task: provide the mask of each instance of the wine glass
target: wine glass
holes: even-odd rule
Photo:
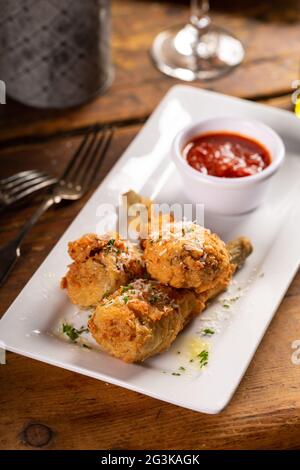
[[[154,62],[160,71],[168,75],[185,81],[202,80],[207,80],[217,78],[228,72],[241,63],[245,54],[242,43],[231,33],[224,29],[211,23],[211,19],[209,15],[209,0],[191,0],[191,7],[190,20],[186,25],[179,27],[172,27],[160,33],[155,39],[152,46],[151,53]]]

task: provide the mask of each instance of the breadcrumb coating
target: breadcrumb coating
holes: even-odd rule
[[[179,333],[192,318],[201,313],[209,300],[224,290],[227,286],[227,280],[221,276],[217,282],[205,292],[198,293],[190,289],[177,289],[162,284],[156,281],[141,279],[122,287],[98,305],[88,325],[93,336],[100,346],[108,353],[127,362],[140,362],[169,348]],[[244,237],[240,237],[227,245],[233,271],[241,266],[252,251],[252,244]]]
[[[144,256],[147,270],[153,279],[176,288],[191,288],[200,293],[211,289],[216,285],[223,281],[225,287],[229,282],[234,268],[231,264],[228,251],[224,243],[217,235],[212,233],[208,230],[194,223],[188,222],[174,223],[166,224],[164,231],[151,233],[149,238],[143,242],[144,250]]]
[[[89,322],[89,328],[93,336],[105,351],[127,362],[138,362],[168,349],[179,333],[195,314],[204,308],[204,303],[191,291],[184,289],[175,289],[151,280],[139,279],[121,288],[111,296],[100,303],[97,307],[92,318]]]
[[[61,288],[66,289],[71,302],[81,307],[86,308],[96,305],[103,297],[112,293],[120,287],[120,285],[126,284],[136,277],[143,277],[145,270],[141,249],[129,242],[118,239],[118,234],[113,233],[108,236],[99,236],[95,234],[86,234],[78,240],[69,243],[68,248],[69,255],[73,259],[73,263],[69,267],[67,274],[61,279]]]

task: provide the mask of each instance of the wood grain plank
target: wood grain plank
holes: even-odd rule
[[[113,54],[116,71],[115,81],[107,93],[82,107],[63,111],[36,110],[11,102],[6,106],[0,107],[0,140],[19,136],[49,134],[54,132],[86,126],[93,123],[114,122],[121,120],[144,118],[149,115],[168,89],[179,81],[164,76],[153,66],[149,57],[149,49],[156,34],[169,25],[185,22],[188,15],[188,2],[154,2],[143,0],[116,0],[113,4]],[[247,54],[244,64],[229,75],[220,79],[205,83],[194,83],[195,86],[250,99],[257,99],[261,97],[286,95],[291,92],[291,82],[299,77],[299,37],[300,31],[299,2],[287,1],[277,9],[272,7],[273,16],[267,14],[268,10],[262,9],[259,2],[243,7],[240,2],[232,7],[231,2],[221,3],[215,2],[213,16],[216,23],[225,26],[239,36],[245,44]]]
[[[298,273],[288,291],[231,403],[219,416],[209,416],[187,410],[111,385],[25,358],[12,353],[7,353],[7,364],[0,367],[0,449],[48,448],[53,449],[167,449],[300,449],[300,416],[299,367],[291,363],[291,342],[300,338],[300,273]],[[11,141],[11,147],[0,151],[0,177],[22,169],[38,168],[58,175],[70,157],[78,141],[78,137],[54,138],[55,134],[81,128],[94,123],[115,122],[122,123],[93,188],[83,200],[48,212],[30,233],[23,246],[23,255],[6,284],[0,291],[0,316],[6,310],[82,207],[98,183],[112,166],[140,128],[134,122],[147,117],[164,94],[176,81],[163,76],[152,65],[149,59],[148,50],[155,35],[166,26],[185,21],[188,13],[188,1],[179,1],[114,0],[113,5],[114,24],[113,49],[117,75],[113,85],[107,94],[80,108],[64,111],[46,111],[34,110],[12,102],[0,108],[0,141],[20,137],[17,146]],[[255,0],[212,0],[214,21],[235,32],[245,43],[247,50],[246,62],[232,74],[219,80],[196,86],[265,102],[271,105],[291,109],[290,96],[291,83],[299,74],[300,4],[295,0],[273,0],[271,4]],[[21,210],[1,215],[0,245],[12,237],[37,206],[33,204]],[[43,135],[51,138],[42,142]]]
[[[183,449],[300,449],[300,401],[298,389],[299,366],[293,365],[290,360],[292,340],[300,337],[299,293],[297,298],[284,300],[231,403],[224,412],[216,416],[208,416],[180,408],[104,383],[9,353],[6,365],[0,368],[1,391],[0,405],[3,412],[0,419],[1,430],[0,448],[28,448],[20,438],[23,430],[29,423],[41,423],[53,430],[53,437],[47,446],[53,449],[74,449],[78,448],[91,449]]]
[[[299,367],[291,363],[291,341],[300,338],[300,273],[298,273],[279,309],[248,370],[230,404],[220,415],[210,416],[183,409],[133,392],[45,364],[11,353],[7,354],[7,364],[0,367],[0,449],[23,449],[36,448],[29,444],[43,442],[43,425],[51,429],[50,438],[39,448],[62,449],[178,449],[182,448],[191,449],[289,449],[300,448],[300,418]],[[24,255],[0,292],[0,312],[3,313],[45,257],[85,202],[86,198],[81,201],[60,209],[49,211],[29,235],[24,246]],[[52,165],[58,174],[69,158],[77,140],[73,138],[1,151],[1,161],[15,170],[38,165],[42,170]],[[135,135],[141,126],[133,126],[118,130],[99,179],[104,175]],[[0,236],[0,244],[12,236],[34,208],[30,207],[4,217]],[[25,430],[35,424],[42,425],[42,432],[35,430],[30,441]]]

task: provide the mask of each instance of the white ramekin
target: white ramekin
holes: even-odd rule
[[[182,178],[185,193],[192,202],[204,204],[204,209],[217,214],[233,215],[245,213],[258,207],[263,201],[272,176],[276,173],[284,161],[285,153],[285,148],[282,140],[276,132],[266,125],[258,121],[232,117],[220,117],[207,120],[203,120],[182,130],[174,139],[172,149],[172,156]],[[215,131],[237,133],[260,142],[269,152],[272,160],[270,165],[261,172],[251,176],[236,178],[224,178],[201,174],[187,163],[183,153],[184,146],[195,137],[199,135]]]

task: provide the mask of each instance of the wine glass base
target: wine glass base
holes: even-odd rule
[[[173,27],[158,34],[153,43],[151,50],[151,55],[154,62],[158,69],[165,74],[185,81],[204,80],[208,80],[217,78],[229,72],[237,66],[243,61],[245,53],[242,43],[233,35],[229,32],[212,24],[208,30],[200,35],[198,30],[190,24],[180,27]]]

